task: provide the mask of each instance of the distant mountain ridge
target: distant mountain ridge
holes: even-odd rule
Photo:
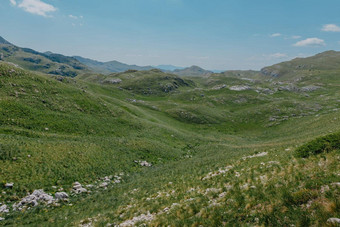
[[[86,65],[82,64],[77,60],[71,57],[66,56],[59,54],[55,54],[51,52],[42,53],[28,48],[22,48],[12,44],[0,36],[0,60],[10,62],[25,69],[42,72],[45,73],[55,75],[74,77],[78,75],[91,72]]]
[[[123,72],[129,70],[136,70],[140,71],[145,70],[149,70],[154,69],[154,67],[148,66],[144,66],[130,65],[116,61],[102,62],[79,56],[74,56],[72,57],[76,59],[83,64],[86,65],[94,71],[105,74],[108,74],[116,72]]]
[[[152,67],[157,68],[164,71],[173,71],[179,69],[183,69],[186,67],[182,67],[171,65],[156,65],[158,66],[154,66]]]
[[[211,71],[209,71],[199,67],[200,66],[192,66],[187,68],[181,69],[177,69],[172,72],[173,73],[180,76],[207,76],[213,74],[213,72]]]

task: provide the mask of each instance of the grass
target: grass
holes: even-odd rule
[[[151,220],[145,222],[151,226],[194,226],[247,225],[325,225],[328,217],[339,217],[339,189],[334,183],[338,182],[339,150],[334,146],[326,153],[314,155],[306,159],[295,157],[296,148],[318,137],[340,131],[338,79],[332,71],[323,72],[321,81],[318,74],[297,82],[297,86],[306,86],[322,82],[322,89],[307,93],[276,90],[280,85],[266,80],[250,81],[231,76],[215,74],[205,79],[199,78],[181,79],[181,85],[170,91],[164,89],[164,85],[178,81],[178,77],[154,71],[146,72],[128,72],[104,77],[87,75],[77,79],[56,77],[26,71],[0,63],[0,187],[9,182],[14,182],[13,189],[1,188],[0,203],[11,205],[33,190],[41,188],[53,194],[58,190],[51,186],[63,187],[68,193],[73,182],[78,181],[85,185],[96,182],[99,178],[124,172],[123,182],[105,190],[94,191],[87,195],[71,197],[69,202],[55,207],[40,206],[26,211],[0,215],[5,218],[0,225],[29,226],[72,226],[91,222],[95,225],[119,224],[150,212]],[[247,84],[252,90],[233,91],[227,87]],[[121,84],[102,83],[102,79],[117,78],[123,80]],[[152,167],[140,167],[134,160],[145,160],[152,163]],[[263,92],[262,87],[275,90],[272,94]],[[220,84],[227,84],[226,88],[216,89]],[[151,89],[144,93],[146,85]]]

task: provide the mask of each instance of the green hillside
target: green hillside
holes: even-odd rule
[[[41,53],[31,49],[27,48],[21,48],[14,45],[10,43],[1,37],[0,38],[0,61],[4,61],[12,63],[22,68],[29,70],[41,72],[49,74],[65,76],[72,77],[82,74],[89,73],[91,72],[86,65],[83,64],[74,58],[65,56],[60,54],[48,53]]]
[[[268,75],[282,79],[298,79],[305,76],[320,75],[322,71],[331,71],[329,70],[340,71],[340,52],[334,51],[327,51],[322,53],[321,53],[311,57],[303,58],[297,58],[290,61],[281,63],[268,67],[263,68],[261,71],[264,75]]]
[[[0,226],[134,226],[141,224],[152,226],[319,226],[333,225],[327,219],[340,216],[339,170],[340,166],[338,139],[340,111],[339,71],[335,65],[303,74],[296,73],[294,60],[290,63],[282,63],[289,74],[282,74],[277,79],[252,72],[233,71],[201,77],[180,77],[157,70],[141,71],[130,70],[125,72],[106,75],[80,74],[74,78],[38,73],[21,69],[5,62],[0,62],[0,188],[0,207],[5,205],[9,212],[0,212]],[[48,194],[37,198],[37,205],[24,196],[42,188]],[[64,200],[55,200],[61,191],[67,193],[68,198]],[[306,153],[306,147],[311,150],[308,154],[308,158],[297,155],[301,150]],[[78,194],[79,187],[84,191]]]

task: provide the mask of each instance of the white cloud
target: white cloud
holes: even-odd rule
[[[276,53],[269,55],[270,58],[275,59],[283,58],[287,57],[287,54],[281,53]]]
[[[22,0],[22,1],[18,6],[27,12],[38,15],[46,17],[49,17],[48,13],[54,12],[57,10],[54,6],[44,2],[40,0]]]
[[[275,34],[271,34],[270,37],[278,37],[283,35],[280,33],[273,33]]]
[[[10,3],[14,6],[16,6],[17,5],[16,0],[10,0]]]
[[[295,39],[299,39],[303,37],[296,35],[295,35],[290,38]]]
[[[307,38],[307,39],[300,41],[294,44],[293,46],[301,47],[308,46],[324,46],[326,45],[324,40],[317,38]]]
[[[331,32],[340,32],[340,27],[335,24],[327,24],[323,26],[322,31]]]
[[[67,16],[69,17],[69,18],[77,20],[79,19],[83,19],[85,17],[81,16],[83,15],[77,16],[71,14]]]
[[[78,19],[78,17],[70,14],[69,17],[70,18],[74,19]]]

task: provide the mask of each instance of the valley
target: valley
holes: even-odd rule
[[[340,89],[340,53],[335,51],[330,51],[306,58],[299,58],[267,67],[259,71],[229,71],[215,73],[194,67],[192,71],[177,68],[173,72],[152,68],[131,68],[125,64],[122,70],[114,71],[97,67],[104,65],[97,62],[50,53],[41,53],[25,48],[20,48],[0,38],[0,150],[0,211],[0,225],[11,226],[166,226],[337,226],[335,219],[340,217],[340,143]],[[309,147],[311,156],[301,158],[297,153],[298,148],[313,140],[331,134],[331,139],[319,139]],[[312,152],[316,146],[321,146],[320,151]]]

